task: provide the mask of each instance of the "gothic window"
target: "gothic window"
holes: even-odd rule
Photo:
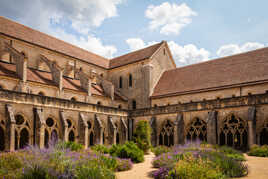
[[[0,85],[0,89],[3,89],[3,87],[4,86]]]
[[[116,134],[116,144],[119,144],[120,143],[120,139],[118,131]]]
[[[97,105],[101,105],[101,102],[99,101],[98,100]]]
[[[119,88],[123,88],[123,80],[121,76],[119,78]]]
[[[133,79],[132,78],[132,74],[129,74],[129,87],[132,87]]]
[[[132,109],[136,109],[136,101],[134,100],[132,100]]]
[[[159,145],[171,146],[174,145],[174,127],[172,123],[170,122],[172,121],[167,120],[164,125],[162,129],[161,130],[159,137]]]
[[[187,140],[193,142],[197,140],[204,141],[208,140],[207,139],[207,127],[206,123],[202,120],[198,118],[194,118],[190,123],[186,130],[186,136]]]
[[[19,114],[15,116],[16,125],[15,126],[15,149],[20,149],[25,148],[29,143],[30,145],[30,127],[28,121],[21,115]]]
[[[72,101],[74,102],[77,101],[75,97],[72,97],[71,100]]]
[[[38,95],[43,96],[45,96],[43,92],[41,90],[38,94]]]
[[[75,140],[75,135],[72,129],[69,133],[68,137],[68,141],[70,141],[74,142]]]
[[[94,145],[94,136],[93,131],[91,131],[89,137],[89,145],[92,146]]]
[[[157,107],[157,104],[154,104],[154,107]]]
[[[268,145],[268,120],[266,120],[263,125],[259,133],[260,141],[260,145]]]
[[[94,131],[93,126],[90,121],[87,121],[88,129],[88,135],[89,133],[88,140],[89,140],[88,143],[89,146],[93,146],[94,144],[94,134],[93,129]]]
[[[118,105],[118,109],[121,109],[122,108],[121,105]]]
[[[227,145],[233,147],[237,149],[245,149],[247,146],[248,134],[247,127],[247,123],[246,121],[239,118],[232,114],[226,117],[220,127],[220,132],[219,137],[220,145]]]
[[[45,147],[48,147],[50,141],[54,143],[58,140],[58,126],[57,122],[52,118],[50,117],[46,119],[45,135]]]

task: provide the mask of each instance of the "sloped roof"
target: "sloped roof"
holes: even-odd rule
[[[72,57],[77,58],[81,60],[104,68],[108,68],[109,66],[109,60],[105,58],[77,47],[68,43],[53,37],[41,32],[28,27],[0,16],[0,33],[19,39],[23,40],[30,43],[38,45],[45,48],[59,52]]]
[[[160,47],[164,42],[164,41],[161,42],[156,44],[133,52],[131,52],[127,54],[114,58],[110,60],[110,68],[114,68],[126,65],[132,63],[133,63],[150,58]]]
[[[264,48],[256,50],[218,59],[196,64],[174,69],[164,72],[161,77],[157,84],[151,97],[159,97],[176,95],[185,93],[190,92],[195,92],[199,90],[204,90],[216,88],[225,87],[259,81],[268,80],[268,48]]]

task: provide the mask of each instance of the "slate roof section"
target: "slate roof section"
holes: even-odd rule
[[[164,42],[164,41],[161,42],[148,47],[132,52],[129,53],[112,59],[110,61],[110,69],[122,66],[133,63],[147,59],[151,57],[161,46]]]
[[[188,93],[197,92],[201,90],[206,90],[237,85],[246,84],[252,82],[257,82],[261,81],[268,80],[268,47],[244,53],[226,57],[205,62],[174,69],[164,72],[161,77],[157,84],[151,97],[154,98],[161,97],[170,96]]]
[[[103,68],[108,68],[109,66],[109,60],[105,58],[77,47],[68,43],[53,37],[41,32],[28,27],[0,16],[0,33],[34,44],[66,55],[76,58],[89,63],[94,64]]]

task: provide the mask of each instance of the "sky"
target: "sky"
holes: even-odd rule
[[[268,46],[268,15],[267,10],[268,4],[268,0],[225,0],[223,1],[215,0],[106,0],[0,0],[0,15],[8,18],[35,29],[53,36],[82,48],[110,59],[145,47],[165,40],[168,44],[174,59],[178,67],[244,52]]]

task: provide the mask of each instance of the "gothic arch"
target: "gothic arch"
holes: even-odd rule
[[[94,136],[95,138],[94,133],[94,123],[90,120],[87,121],[88,129],[88,144],[89,146],[93,146],[94,144]]]
[[[263,123],[263,124],[259,130],[258,129],[259,144],[262,145],[268,145],[268,119],[266,119]]]
[[[247,121],[240,118],[236,115],[232,113],[231,113],[224,118],[220,125],[219,130],[219,141],[220,145],[227,145],[231,147],[233,147],[237,149],[243,149],[247,148],[248,138],[248,128]]]
[[[45,128],[45,147],[48,147],[49,142],[51,141],[56,142],[58,140],[59,132],[59,126],[57,120],[55,120],[55,118],[51,116],[49,116],[48,118],[47,116],[45,123],[46,123]]]
[[[186,129],[186,138],[187,140],[192,142],[198,140],[203,141],[207,141],[207,123],[203,120],[198,117],[196,117],[192,119],[192,120],[188,125]]]
[[[32,135],[31,131],[31,127],[29,122],[25,116],[21,113],[17,113],[15,116],[15,149],[22,149],[26,147],[27,145],[31,144],[31,140],[30,136]]]
[[[6,132],[5,128],[5,124],[3,120],[0,120],[0,151],[4,151],[5,149],[5,130]]]
[[[159,136],[159,145],[171,146],[174,145],[174,124],[169,120],[165,120],[162,125],[162,129],[161,127],[160,132],[158,136]]]
[[[74,120],[70,119],[72,118],[68,118],[66,119],[67,125],[68,141],[72,141],[75,142],[76,140],[77,132],[76,128],[77,129],[75,125]]]

